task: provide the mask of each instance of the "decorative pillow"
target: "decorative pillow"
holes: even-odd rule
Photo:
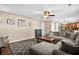
[[[75,33],[71,33],[69,37],[70,39],[74,40]]]
[[[79,54],[79,45],[78,47],[75,43],[71,42],[73,43],[61,41],[62,46],[61,50],[67,53],[69,53],[75,55]]]
[[[65,37],[65,33],[63,32],[58,32],[58,36],[61,37]]]
[[[65,32],[65,37],[68,38],[69,38],[70,34],[69,32]]]
[[[79,35],[77,35],[75,41],[76,44],[79,44]]]
[[[77,35],[79,35],[79,32],[75,32],[77,33],[71,33],[69,37],[70,39],[75,40]]]

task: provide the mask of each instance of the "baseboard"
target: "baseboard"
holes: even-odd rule
[[[12,43],[25,40],[34,39],[34,37],[32,38],[23,39],[12,41],[8,42],[11,43]]]

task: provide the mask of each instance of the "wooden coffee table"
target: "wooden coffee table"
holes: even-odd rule
[[[37,38],[43,41],[46,41],[52,43],[52,41],[55,45],[56,41],[53,37],[41,36],[43,37],[39,37]]]

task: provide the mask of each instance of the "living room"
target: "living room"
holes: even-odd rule
[[[38,55],[60,55],[79,54],[79,49],[78,45],[79,41],[78,37],[79,33],[78,35],[79,27],[79,17],[78,19],[79,13],[79,4],[43,4],[45,5],[41,4],[1,4],[0,7],[0,34],[1,40],[0,42],[1,46],[0,50],[0,54],[7,55],[7,54],[10,55],[33,55],[31,54]],[[66,46],[66,44],[68,44],[70,45],[68,45],[69,49],[65,49],[68,47],[66,47],[63,46],[64,49],[61,49],[64,51],[58,50],[60,48],[61,44],[65,45]],[[6,43],[8,43],[8,46],[5,47]],[[66,43],[62,43],[65,41]],[[72,49],[72,50],[70,49],[71,47]],[[8,53],[9,51],[11,53]],[[73,47],[70,46],[75,46]],[[72,43],[70,44],[68,43]],[[6,52],[7,50],[8,52]],[[4,47],[6,48],[3,48]],[[8,47],[10,48],[7,48]],[[73,51],[75,52],[72,52]]]

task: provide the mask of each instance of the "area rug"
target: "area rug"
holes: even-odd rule
[[[37,43],[36,39],[28,39],[30,40],[26,40],[13,43],[10,44],[11,49],[14,55],[30,55],[29,51],[29,47]]]

